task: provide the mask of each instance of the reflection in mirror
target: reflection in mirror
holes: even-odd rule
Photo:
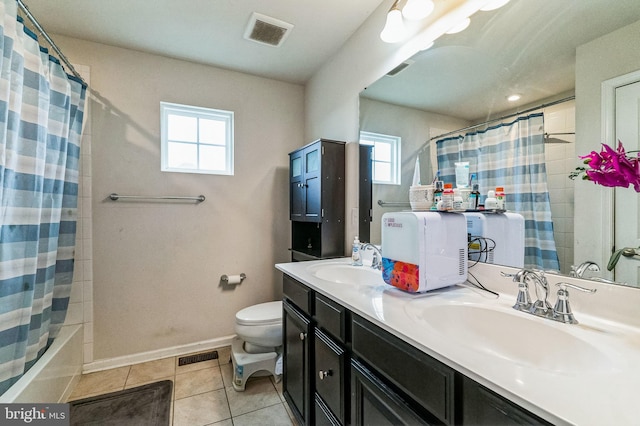
[[[608,233],[607,225],[574,211],[574,182],[567,177],[579,163],[577,156],[599,149],[598,142],[583,145],[575,136],[582,120],[590,120],[585,112],[600,114],[600,99],[583,95],[576,87],[576,77],[591,74],[587,60],[576,66],[576,54],[581,50],[585,58],[597,48],[616,53],[624,64],[617,69],[615,61],[608,62],[613,77],[640,69],[640,58],[634,48],[635,42],[621,37],[640,31],[640,3],[635,0],[577,2],[570,0],[543,0],[535,2],[513,1],[501,9],[490,12],[479,12],[472,17],[470,26],[463,33],[442,36],[430,49],[415,54],[394,76],[384,76],[360,94],[360,130],[401,137],[401,183],[397,185],[373,185],[373,211],[370,233],[371,242],[380,243],[380,218],[385,212],[410,209],[408,197],[416,158],[420,159],[421,183],[430,183],[438,167],[435,141],[448,132],[457,131],[461,134],[481,130],[500,122],[495,119],[530,110],[544,113],[545,155],[546,176],[553,223],[553,234],[561,272],[567,274],[582,273],[584,277],[614,278],[606,269],[608,259],[598,255],[602,249],[590,250],[594,258],[575,258],[574,224],[600,234]],[[599,270],[578,267],[587,260],[599,263]],[[506,96],[518,93],[521,99],[510,104]],[[635,286],[638,281],[635,277],[625,281]],[[616,44],[602,47],[609,40],[616,40]],[[632,190],[627,195],[638,197]],[[594,139],[600,141],[600,133]]]

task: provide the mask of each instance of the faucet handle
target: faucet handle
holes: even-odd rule
[[[527,312],[529,311],[532,305],[531,299],[528,288],[528,283],[525,281],[521,281],[523,282],[518,281],[518,293],[517,297],[516,302],[513,307],[514,309]]]
[[[571,310],[569,302],[569,292],[567,287],[591,294],[595,293],[598,289],[590,289],[576,285],[564,282],[560,282],[555,285],[560,287],[557,293],[557,300],[553,310],[553,319],[566,323],[577,324],[578,322]]]

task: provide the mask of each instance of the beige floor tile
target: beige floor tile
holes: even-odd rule
[[[219,389],[224,389],[224,385],[219,366],[216,365],[215,367],[178,374],[175,377],[175,399],[179,399]]]
[[[277,404],[281,404],[281,400],[276,390],[271,381],[268,377],[262,377],[260,378],[252,378],[248,381],[244,392],[237,392],[231,387],[227,387],[226,389],[232,416],[238,416],[246,413]]]
[[[220,365],[226,364],[230,364],[231,362],[231,346],[228,346],[220,348],[217,349],[218,353],[218,360]]]
[[[171,357],[158,360],[132,365],[131,370],[127,379],[127,386],[129,386],[156,381],[166,377],[173,376],[175,373],[176,364],[175,357]]]
[[[174,394],[175,392],[175,376],[169,376],[165,377],[159,378],[154,378],[147,381],[142,381],[140,382],[128,380],[124,387],[124,389],[129,389],[140,386],[148,384],[166,380],[170,380],[174,382],[173,385],[172,390]]]
[[[222,421],[214,423],[207,426],[234,426],[233,421],[232,419],[227,419]]]
[[[274,405],[245,414],[233,418],[233,426],[266,426],[268,425],[283,426],[294,425],[286,410],[282,403]]]
[[[220,368],[224,384],[225,387],[229,387],[232,386],[233,374],[233,368],[232,364],[223,364],[225,365],[220,365]]]
[[[174,400],[174,407],[173,426],[200,426],[212,424],[219,421],[231,418],[226,394],[224,389],[218,390],[181,399]]]
[[[270,376],[270,378],[280,397],[282,402],[286,402],[285,401],[282,391],[283,393],[282,381],[282,377],[281,375],[279,381],[275,381],[277,380],[272,376]]]
[[[130,370],[130,366],[126,366],[82,375],[76,386],[68,399],[70,401],[111,392],[123,390]]]

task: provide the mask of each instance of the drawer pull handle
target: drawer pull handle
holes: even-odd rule
[[[300,340],[303,341],[306,339],[306,333],[301,332],[299,335]]]
[[[332,375],[332,370],[328,370],[324,371],[320,370],[318,376],[319,374],[319,379],[322,380],[327,377]]]

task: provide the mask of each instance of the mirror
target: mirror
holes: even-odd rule
[[[600,115],[600,99],[589,98],[588,103],[575,92],[577,73],[586,71],[576,67],[576,50],[614,32],[621,32],[630,25],[636,33],[640,27],[640,5],[636,0],[606,1],[541,0],[534,2],[513,0],[502,8],[491,12],[478,12],[472,16],[470,26],[461,33],[443,36],[429,49],[418,53],[364,90],[360,97],[360,131],[401,136],[401,185],[373,185],[373,211],[370,234],[372,242],[380,244],[380,219],[382,214],[389,211],[409,209],[408,196],[416,157],[420,158],[421,183],[430,183],[436,169],[435,146],[430,139],[442,134],[527,110],[542,111],[545,116],[544,130],[547,135],[545,153],[549,193],[554,226],[554,236],[562,273],[569,274],[572,265],[593,259],[574,259],[574,223],[589,221],[574,209],[574,182],[567,177],[579,163],[577,156],[599,149],[598,142],[581,145],[575,136],[578,115],[587,110],[595,110]],[[621,52],[637,59],[634,40],[614,46]],[[514,92],[521,95],[520,101],[510,103],[506,97]],[[607,260],[597,257],[596,261],[605,273]],[[379,203],[404,203],[396,208],[390,204],[380,207]],[[635,70],[640,69],[640,62],[633,58]],[[602,273],[586,271],[585,277]],[[612,75],[620,75],[631,71],[626,69]]]

